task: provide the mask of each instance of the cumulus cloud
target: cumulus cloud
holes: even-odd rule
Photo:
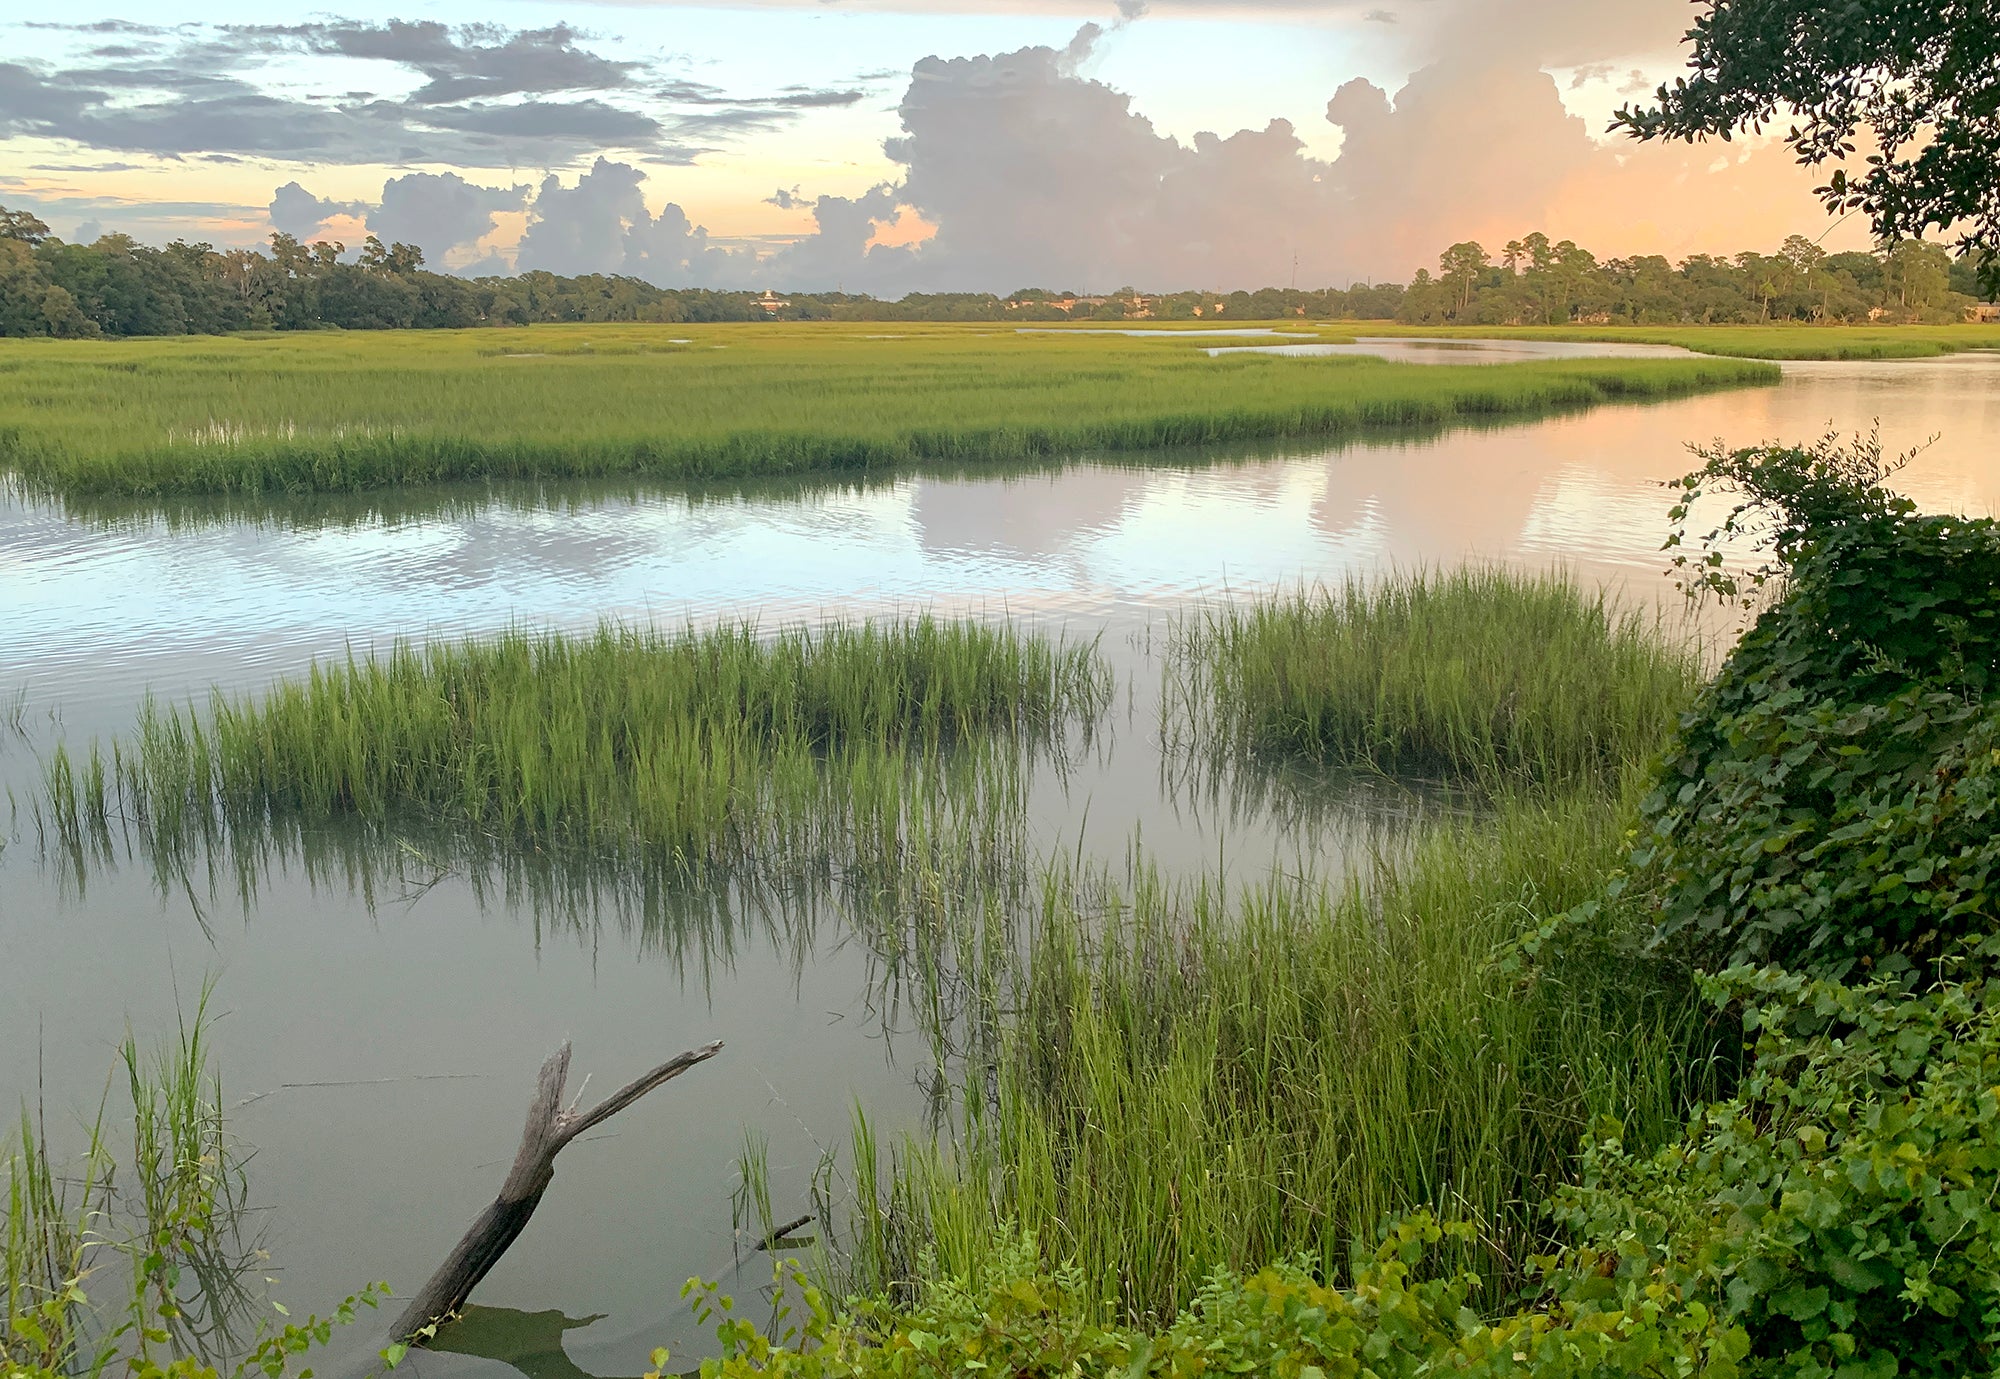
[[[922,248],[875,243],[878,227],[896,220],[902,191],[885,183],[858,197],[821,196],[812,203],[816,232],[781,250],[757,267],[761,279],[786,290],[825,290],[836,287],[851,291],[897,294],[914,284]]]
[[[889,280],[898,288],[955,289],[1057,284],[1106,290],[1121,284],[1235,287],[1406,276],[1456,239],[1483,238],[1493,247],[1538,228],[1611,253],[1730,251],[1821,222],[1809,174],[1777,147],[1736,144],[1720,162],[1715,148],[1609,143],[1566,108],[1552,67],[1609,79],[1621,69],[1606,58],[1668,50],[1687,20],[1679,0],[1637,0],[1611,7],[1589,0],[1507,4],[1460,0],[1406,6],[1402,15],[1425,55],[1410,77],[1393,91],[1359,79],[1338,87],[1325,111],[1344,136],[1337,158],[1315,159],[1289,122],[1183,142],[1162,134],[1121,92],[1085,73],[1105,30],[1087,23],[1066,47],[918,62],[899,111],[904,132],[885,149],[905,169],[902,182],[856,197],[814,201],[820,232],[781,256],[789,283]],[[861,227],[878,227],[906,206],[937,228],[929,242],[889,254]]]
[[[477,243],[497,229],[496,214],[522,211],[532,188],[525,185],[487,188],[467,181],[455,173],[434,174],[412,173],[385,182],[380,204],[365,214],[369,230],[385,243],[402,242],[418,245],[433,264],[439,264],[454,250]]]
[[[280,232],[308,242],[318,236],[326,222],[337,217],[364,215],[367,209],[365,203],[333,201],[314,195],[294,180],[276,189],[268,209],[269,222]]]
[[[601,158],[569,188],[553,173],[543,183],[530,208],[528,225],[519,247],[516,267],[523,270],[539,269],[564,274],[626,274],[667,286],[734,285],[749,267],[750,256],[710,244],[706,230],[691,223],[679,205],[668,203],[657,216],[649,210],[640,187],[646,175],[634,166]]]

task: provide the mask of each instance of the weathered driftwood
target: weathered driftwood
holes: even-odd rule
[[[753,1247],[756,1252],[769,1252],[788,1245],[788,1239],[794,1233],[814,1220],[814,1215],[807,1213],[786,1224],[774,1227]]]
[[[723,1047],[720,1041],[679,1055],[637,1079],[586,1113],[562,1106],[572,1049],[567,1041],[543,1064],[518,1153],[495,1201],[477,1219],[396,1322],[391,1339],[422,1344],[425,1329],[459,1312],[475,1287],[523,1231],[552,1180],[556,1155],[570,1142],[690,1068],[716,1055]]]

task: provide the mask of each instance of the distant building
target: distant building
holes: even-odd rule
[[[2000,303],[1976,303],[1966,309],[1967,322],[1985,324],[2000,324]]]
[[[773,314],[791,306],[790,301],[778,298],[773,291],[767,289],[756,302],[767,314]]]

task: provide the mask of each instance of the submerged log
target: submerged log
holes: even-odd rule
[[[567,1041],[543,1064],[517,1156],[494,1202],[485,1209],[395,1323],[391,1340],[422,1345],[427,1330],[460,1311],[471,1292],[521,1234],[553,1178],[555,1156],[573,1140],[692,1067],[718,1054],[723,1046],[720,1041],[681,1054],[640,1077],[585,1113],[562,1107],[572,1049]]]
[[[814,1215],[807,1213],[786,1224],[774,1227],[755,1245],[754,1250],[758,1252],[771,1252],[790,1244],[789,1238],[797,1231],[814,1220]]]

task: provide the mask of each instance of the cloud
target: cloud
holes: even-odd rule
[[[431,174],[418,172],[391,179],[384,184],[381,203],[365,214],[369,231],[386,243],[403,242],[420,246],[434,266],[441,266],[446,256],[454,250],[477,243],[497,229],[496,214],[523,210],[531,188],[525,185],[498,188],[475,185],[455,173]]]
[[[675,105],[703,107],[717,106],[736,107],[757,107],[787,110],[805,110],[853,105],[864,99],[865,93],[857,89],[820,89],[792,86],[776,94],[753,97],[738,96],[706,84],[683,80],[668,83],[658,88],[658,95]]]
[[[554,174],[545,179],[529,209],[528,225],[518,251],[517,268],[566,274],[626,274],[667,286],[711,286],[740,283],[752,268],[752,257],[709,244],[706,230],[692,224],[679,206],[669,202],[657,216],[648,209],[640,187],[646,175],[631,165],[600,158],[569,188]]]
[[[252,37],[268,36],[296,40],[311,52],[387,62],[419,71],[429,80],[409,98],[418,106],[513,95],[618,91],[635,83],[643,64],[611,59],[579,47],[580,32],[563,23],[536,30],[509,31],[489,24],[453,29],[436,21],[391,20],[378,25],[343,20],[291,26],[231,27],[223,32]]]
[[[1683,20],[1677,1],[1636,0],[1608,15],[1592,0],[1500,7],[1459,0],[1422,9],[1426,61],[1394,92],[1358,79],[1336,89],[1325,114],[1344,136],[1336,159],[1315,159],[1289,122],[1182,142],[1162,134],[1123,93],[1083,72],[1105,31],[1086,23],[1067,46],[917,62],[899,111],[903,132],[884,149],[905,171],[901,181],[854,199],[821,197],[813,205],[820,230],[771,261],[788,287],[864,282],[874,290],[1002,289],[1031,284],[1105,290],[1127,283],[1159,287],[1309,285],[1406,276],[1457,239],[1484,238],[1492,247],[1537,228],[1611,253],[1733,251],[1820,221],[1812,182],[1779,147],[1738,144],[1720,167],[1714,149],[1608,143],[1567,109],[1548,67],[1576,54],[1638,51]],[[937,228],[928,241],[886,253],[873,232],[905,208]]]
[[[162,66],[48,73],[20,63],[0,63],[0,134],[70,141],[94,149],[144,153],[170,158],[201,154],[225,154],[337,164],[558,165],[609,147],[639,149],[669,160],[687,160],[695,150],[677,147],[658,118],[596,100],[507,102],[433,106],[376,97],[315,101],[269,92],[241,78]]]
[[[128,24],[49,26],[81,35],[114,37],[65,65],[30,61],[0,61],[0,134],[62,140],[89,148],[162,157],[256,158],[330,164],[442,165],[463,167],[568,166],[599,155],[625,153],[668,164],[683,163],[738,136],[782,127],[811,110],[855,104],[864,97],[859,89],[796,86],[748,96],[667,77],[656,62],[609,57],[569,24],[518,30],[487,24],[452,27],[433,21],[331,19],[287,25],[184,25],[173,28]],[[353,64],[352,87],[336,94],[300,95],[269,75],[302,56]],[[384,94],[376,80],[384,66],[420,79],[407,94]]]
[[[1411,75],[1397,84],[1350,81],[1333,88],[1324,115],[1341,133],[1338,157],[1316,158],[1291,123],[1173,139],[1089,69],[1107,34],[1149,12],[1135,0],[1077,0],[1086,22],[1068,44],[915,63],[897,109],[902,131],[884,146],[899,175],[854,197],[780,188],[768,203],[813,216],[814,231],[784,246],[716,242],[674,202],[650,210],[643,161],[672,189],[670,166],[729,139],[860,100],[868,79],[738,94],[603,52],[599,42],[565,24],[530,30],[339,20],[255,27],[105,28],[89,36],[122,53],[65,67],[0,61],[0,132],[33,132],[166,156],[508,166],[590,166],[579,176],[547,175],[536,188],[482,186],[453,173],[390,178],[376,207],[322,200],[294,182],[272,201],[273,223],[315,226],[358,214],[381,237],[422,244],[434,262],[485,253],[476,270],[495,271],[496,218],[526,215],[518,266],[562,272],[632,273],[663,285],[829,287],[874,291],[1063,287],[1316,285],[1406,275],[1456,239],[1482,238],[1491,248],[1538,228],[1609,253],[1730,251],[1824,224],[1811,184],[1781,148],[1740,141],[1725,150],[1610,142],[1567,110],[1553,69],[1572,87],[1620,81],[1650,54],[1667,52],[1688,20],[1682,0],[1401,0],[1325,0],[1288,9],[1286,0],[1153,0],[1147,20],[1287,10],[1303,20],[1394,21],[1393,41],[1411,57]],[[304,52],[414,74],[406,97],[357,91],[308,100],[264,83],[260,64]],[[884,0],[836,0],[848,9],[882,9]],[[1066,9],[1070,0],[1033,0],[1040,12]]]
[[[269,222],[279,231],[304,241],[310,241],[319,235],[324,224],[335,217],[363,215],[367,208],[363,202],[336,202],[313,195],[294,180],[276,189],[268,209]]]
[[[912,281],[921,249],[873,244],[879,226],[896,220],[901,189],[884,183],[859,197],[822,196],[812,203],[816,232],[778,251],[756,269],[761,279],[785,290],[827,290],[835,287],[851,291],[900,293]]]
[[[70,174],[99,174],[146,170],[149,165],[126,162],[102,162],[81,164],[36,164],[31,167],[30,171]]]

